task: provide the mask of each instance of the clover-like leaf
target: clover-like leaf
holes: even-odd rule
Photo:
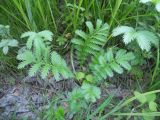
[[[134,94],[136,98],[140,103],[145,104],[143,103],[147,102],[146,96],[145,95],[140,93],[137,91],[135,91]]]
[[[83,79],[85,77],[85,73],[81,72],[77,72],[76,75],[76,79],[79,80]]]
[[[157,112],[157,103],[156,103],[152,101],[150,102],[149,103],[149,108],[150,110],[155,112],[156,110]]]

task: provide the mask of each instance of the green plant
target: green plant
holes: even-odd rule
[[[61,107],[57,107],[59,108],[54,109],[52,105],[50,105],[50,109],[49,107],[46,111],[45,109],[45,114],[43,118],[43,120],[54,120],[52,119],[57,120],[65,120],[65,116],[64,109]]]
[[[126,44],[128,44],[135,40],[136,40],[136,41],[142,50],[150,51],[151,48],[151,44],[153,44],[157,47],[159,45],[159,41],[157,36],[153,33],[149,31],[143,30],[135,30],[134,28],[126,26],[120,26],[114,29],[112,34],[113,36],[117,36],[121,34],[123,34],[123,42]]]
[[[92,103],[96,102],[96,99],[100,99],[100,95],[101,93],[100,88],[97,87],[87,83],[83,83],[81,88],[82,90],[83,95],[84,97],[87,102],[94,102]]]
[[[41,72],[41,76],[43,79],[47,77],[50,73],[54,76],[56,80],[60,80],[60,75],[61,75],[65,78],[69,78],[73,76],[72,73],[67,66],[65,62],[58,53],[54,52],[54,51],[52,52],[51,53],[49,48],[43,48],[43,53],[42,51],[40,52],[34,51],[34,52],[27,50],[23,53],[18,55],[17,58],[18,60],[23,61],[19,64],[18,68],[21,69],[28,65],[32,65],[31,66],[29,70],[29,75],[32,76],[36,75],[36,73]]]
[[[87,106],[91,103],[95,103],[97,99],[100,99],[101,92],[100,88],[95,86],[94,84],[93,86],[93,76],[91,74],[87,74],[83,72],[76,72],[75,77],[75,79],[79,82],[80,82],[81,87],[80,85],[79,87],[73,89],[73,91],[68,94],[68,100],[67,100],[69,105],[69,109],[71,113],[71,115],[73,115],[83,111],[83,110],[87,109]]]
[[[18,41],[17,40],[12,38],[10,34],[10,27],[7,25],[8,26],[0,25],[0,36],[2,39],[0,42],[0,49],[1,47],[4,55],[5,53],[5,56],[8,52],[10,47],[17,47],[18,45]]]
[[[72,41],[73,44],[75,49],[76,49],[77,58],[79,61],[81,66],[82,65],[83,65],[87,58],[91,55],[93,56],[94,55],[101,50],[101,47],[104,46],[107,40],[108,32],[109,32],[109,28],[108,24],[102,24],[102,21],[101,20],[97,20],[96,24],[96,28],[94,28],[93,24],[90,22],[86,22],[86,26],[88,27],[89,31],[89,33],[86,33],[81,30],[76,30],[75,35],[76,33],[77,37],[75,37]]]
[[[61,99],[63,96],[61,94],[57,94],[57,96],[53,96],[53,97],[49,102],[48,100],[48,105],[46,107],[42,108],[40,112],[38,113],[39,119],[46,120],[65,120],[65,113],[66,113],[65,109],[66,111],[65,107],[60,105]]]
[[[148,95],[136,92],[134,97],[123,102],[119,102],[119,99],[113,99],[113,95],[109,95],[105,92],[106,86],[102,80],[114,76],[114,72],[117,73],[122,74],[125,69],[131,72],[131,74],[125,74],[117,77],[122,80],[118,80],[118,84],[123,85],[125,90],[128,86],[128,81],[134,86],[130,89],[137,88],[135,78],[138,82],[138,87],[148,89],[145,85],[141,86],[144,82],[148,85],[150,77],[158,89],[160,84],[159,79],[159,38],[156,33],[159,33],[159,23],[160,25],[159,13],[153,10],[153,7],[150,3],[148,7],[144,6],[139,7],[141,1],[143,3],[151,2],[155,4],[157,11],[160,11],[160,0],[78,0],[18,0],[2,0],[0,7],[0,22],[11,25],[13,28],[12,32],[15,38],[18,38],[19,34],[27,30],[35,32],[27,32],[22,34],[21,38],[28,38],[26,45],[24,46],[18,54],[17,59],[22,62],[17,67],[23,69],[28,66],[30,76],[40,75],[44,80],[53,77],[57,80],[72,78],[76,79],[77,87],[68,93],[67,100],[69,110],[64,107],[50,105],[51,107],[46,110],[46,116],[42,119],[58,119],[63,120],[65,115],[72,114],[73,119],[79,120],[84,119],[101,119],[99,120],[111,119],[118,116],[123,117],[120,119],[136,119],[136,115],[140,120],[142,115],[145,120],[145,116],[150,116],[149,120],[154,119],[154,116],[160,116],[158,109],[158,102],[157,104],[155,94],[150,94]],[[8,48],[19,45],[15,41],[11,41],[8,26],[5,26],[3,32],[0,29],[0,34],[6,39],[1,41],[0,46],[5,54],[8,52]],[[71,62],[75,77],[72,73],[64,59],[57,53],[67,53],[71,46]],[[112,34],[108,38],[109,30],[118,25],[127,25],[134,26],[135,28],[124,26],[120,26],[114,29]],[[7,55],[3,55],[0,50],[0,63],[6,62]],[[119,41],[120,37],[116,37],[121,34],[123,34],[123,42],[128,46],[124,47]],[[137,102],[131,105],[128,104],[137,99],[141,104],[137,106]],[[157,49],[157,56],[155,56],[155,49],[151,49],[153,44]],[[102,101],[105,95],[110,96],[104,100],[103,104],[99,105]],[[75,31],[75,37],[71,40],[72,47],[70,43],[70,39]],[[101,88],[103,92],[102,97],[97,103],[94,102],[101,97]],[[123,81],[124,77],[132,78],[126,81]],[[59,50],[63,49],[62,52],[56,52],[56,47]],[[65,34],[70,34],[71,37],[66,37]],[[84,25],[84,21],[88,21],[85,27]],[[101,21],[107,22],[104,25]],[[7,66],[11,67],[12,62]],[[47,28],[49,30],[40,31]],[[53,38],[53,33],[50,31],[54,31],[54,38]],[[112,46],[118,46],[117,48],[113,48]],[[136,27],[141,25],[142,28]],[[20,44],[24,44],[22,40]],[[8,53],[12,54],[12,50]],[[126,109],[122,109],[125,105]],[[73,60],[76,56],[77,59]],[[152,68],[156,65],[155,69]],[[135,73],[133,77],[133,72]],[[155,87],[151,89],[156,89]]]
[[[4,38],[10,36],[10,27],[8,25],[4,26],[5,25],[0,25],[0,36]]]
[[[82,93],[80,88],[76,88],[71,91],[73,92],[68,93],[68,98],[67,99],[69,106],[69,110],[71,113],[73,115],[79,112],[83,109],[86,109],[87,107],[86,101],[85,101]]]
[[[136,91],[135,90],[134,94],[137,99],[141,104],[145,104],[148,103],[148,107],[150,111],[155,112],[157,111],[157,103],[155,102],[156,98],[156,94],[152,94],[148,95],[144,96],[146,95],[140,93]]]
[[[45,30],[37,33],[35,32],[26,32],[21,35],[21,39],[22,38],[28,37],[27,44],[26,42],[26,47],[29,49],[31,49],[34,44],[35,49],[40,49],[45,47],[45,43],[43,42],[47,41],[51,42],[52,41],[53,33],[52,32],[48,30]]]
[[[84,82],[85,83],[93,83],[93,76],[90,74],[86,74],[83,72],[77,72],[75,76],[76,80],[77,80],[82,83]]]
[[[57,38],[59,39],[55,40],[57,41],[59,46],[63,46],[67,41],[67,39],[65,37],[61,36]]]
[[[2,49],[4,54],[6,55],[8,53],[9,49],[9,47],[17,47],[18,45],[18,44],[17,40],[13,39],[2,39],[0,43],[0,48],[4,48]]]
[[[158,0],[140,0],[141,3],[146,3],[151,2],[155,4],[155,7],[158,12],[160,12],[160,1]]]
[[[26,0],[20,0],[22,1],[17,0],[11,1],[7,1],[3,0],[2,5],[1,3],[0,8],[3,13],[8,15],[8,19],[13,21],[9,23],[11,24],[11,25],[16,27],[16,29],[15,33],[18,32],[20,33],[27,29],[27,30],[34,31],[38,31],[42,29],[47,29],[49,28],[56,32],[58,31],[57,28],[58,28],[55,17],[60,15],[59,2],[60,1],[45,0],[47,1],[36,0],[38,1]]]
[[[146,98],[146,102],[153,101],[151,102],[155,101],[155,97],[156,99],[155,95],[158,93],[160,93],[160,90],[153,90],[155,91],[151,91],[144,93],[142,93],[142,94],[138,92],[138,95],[136,91],[136,95],[128,99],[124,100],[123,100],[113,107],[113,109],[112,109],[104,115],[100,116],[99,118],[100,120],[104,120],[110,117],[111,116],[128,116],[128,120],[129,119],[133,116],[136,117],[140,117],[147,118],[144,120],[152,120],[153,117],[153,120],[154,120],[154,117],[158,117],[157,118],[160,116],[160,112],[146,111],[142,111],[141,113],[139,112],[133,112],[133,111],[125,113],[121,112],[121,110],[130,105],[133,101],[138,100],[142,101],[140,100],[142,100],[144,104],[144,98],[145,100]],[[144,108],[141,105],[137,107],[136,105],[133,110],[135,110],[139,108]],[[106,107],[105,104],[107,105],[109,105],[105,103],[106,101],[101,105],[105,105],[102,107],[102,106],[100,107],[104,108]],[[92,115],[94,114],[91,114],[92,118],[93,117]],[[108,99],[107,102],[108,104]],[[145,98],[144,97],[145,95]]]
[[[100,80],[106,79],[109,75],[109,77],[113,77],[113,71],[115,71],[117,73],[122,74],[123,72],[123,68],[128,69],[126,70],[131,70],[131,66],[129,62],[133,60],[135,58],[132,52],[127,52],[126,50],[120,49],[117,51],[116,49],[116,51],[112,49],[110,49],[106,52],[104,52],[104,51],[98,54],[94,57],[93,56],[92,61],[89,66],[90,66],[90,68],[94,76],[94,81],[97,82],[102,81]]]
[[[22,33],[22,38],[25,37],[29,36],[26,46],[28,49],[23,52],[18,54],[17,59],[21,61],[23,61],[19,64],[18,68],[21,69],[25,67],[26,66],[31,65],[30,69],[29,70],[29,75],[32,76],[36,75],[36,73],[40,72],[43,79],[47,77],[50,74],[54,75],[54,76],[56,80],[60,80],[60,76],[61,74],[64,78],[68,78],[73,77],[72,73],[67,66],[66,63],[57,52],[53,51],[54,52],[51,52],[51,48],[47,46],[46,48],[46,45],[44,41],[48,40],[50,41],[52,40],[52,36],[53,34],[49,31],[43,31],[38,33],[32,32],[27,32],[23,34]],[[33,50],[30,49],[33,48]],[[34,41],[34,45],[33,43]]]
[[[97,87],[93,85],[87,83],[83,83],[81,87],[80,88],[76,88],[71,92],[68,94],[68,98],[69,108],[71,109],[69,109],[72,114],[75,114],[81,111],[83,110],[81,109],[86,109],[89,103],[93,103],[97,101],[95,100],[100,98],[100,94],[101,94],[100,88]]]

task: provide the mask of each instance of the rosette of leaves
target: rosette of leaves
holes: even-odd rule
[[[86,22],[86,25],[89,31],[88,33],[81,30],[76,30],[75,33],[76,35],[74,39],[72,39],[72,41],[74,48],[76,51],[77,58],[80,63],[80,65],[83,65],[84,63],[90,55],[96,55],[94,54],[100,51],[102,46],[104,46],[107,40],[107,38],[109,31],[109,25],[107,23],[103,24],[101,20],[97,20],[95,29],[94,26],[90,21]]]
[[[133,53],[132,52],[128,52],[125,50],[124,49],[114,50],[111,48],[106,52],[102,51],[102,52],[98,54],[94,57],[93,57],[91,62],[89,66],[92,73],[93,73],[94,79],[93,81],[96,82],[100,81],[107,78],[108,77],[112,77],[114,76],[114,72],[121,74],[123,73],[124,69],[129,70],[131,70],[131,67],[130,62],[135,58]]]
[[[123,41],[126,45],[132,42],[132,41],[136,41],[139,46],[142,50],[146,50],[147,52],[150,51],[151,47],[151,44],[155,45],[157,48],[159,44],[159,40],[157,36],[153,33],[149,31],[143,30],[135,30],[134,28],[126,26],[120,26],[116,28],[115,28],[112,33],[113,36],[117,36],[123,34]]]

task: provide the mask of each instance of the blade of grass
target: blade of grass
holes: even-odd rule
[[[15,6],[19,11],[22,16],[22,18],[25,22],[29,29],[32,30],[29,20],[22,6],[22,3],[20,3],[24,1],[19,2],[16,0],[14,0],[12,1]]]
[[[138,96],[136,98],[135,96],[125,101],[121,104],[116,106],[112,111],[103,116],[102,116],[100,120],[105,120],[108,116],[112,115],[119,110],[132,102],[137,99]],[[148,92],[142,94],[144,95],[146,95],[144,96],[156,93],[160,93],[160,90],[153,90],[155,91],[152,91]],[[140,97],[141,95],[141,94],[139,95]]]
[[[49,8],[52,20],[54,25],[55,30],[56,34],[58,32],[56,22],[51,8],[49,0],[47,0],[47,1]]]
[[[160,112],[149,112],[147,113],[114,113],[113,116],[160,116]]]
[[[109,94],[109,98],[108,96],[107,98],[94,112],[86,119],[88,120],[92,119],[94,116],[95,115],[100,111],[104,109],[109,103],[110,105],[110,103],[113,98],[114,94],[110,95]]]
[[[160,57],[159,52],[160,54],[159,47],[158,45],[157,52],[157,59],[156,64],[152,77],[151,86],[153,84],[155,77],[159,68],[159,63]]]
[[[121,4],[122,4],[122,0],[116,0],[116,3],[114,8],[112,12],[112,16],[110,22],[110,26],[112,26],[113,22],[114,21],[119,9]]]

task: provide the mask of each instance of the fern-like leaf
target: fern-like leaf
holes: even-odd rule
[[[18,65],[18,69],[21,69],[30,64],[34,63],[36,61],[35,57],[31,51],[25,51],[24,53],[20,54],[18,54],[17,59],[21,61],[23,61]]]
[[[31,77],[36,75],[36,74],[41,67],[42,63],[37,63],[33,65],[32,65],[30,69],[29,70],[29,76],[31,76]]]
[[[97,20],[96,27],[94,28],[92,23],[90,21],[86,22],[86,25],[89,30],[89,33],[86,33],[81,30],[76,30],[75,34],[77,35],[73,40],[72,38],[72,42],[74,46],[74,47],[76,50],[77,57],[81,65],[83,64],[90,55],[96,55],[94,54],[101,50],[101,48],[106,42],[106,41],[108,34],[109,28],[108,24],[102,24],[102,21],[101,20]]]
[[[40,73],[42,78],[45,79],[48,75],[50,72],[54,76],[56,80],[60,80],[61,76],[62,76],[67,79],[68,78],[73,77],[72,73],[68,67],[67,66],[66,62],[61,57],[58,53],[54,52],[51,53],[50,50],[50,48],[43,48],[43,51],[40,51],[40,52],[35,49],[33,52],[29,50],[27,50],[24,52],[18,55],[17,58],[18,60],[23,61],[19,64],[18,68],[21,69],[28,65],[31,65],[31,68],[29,70],[29,76],[33,76],[37,74],[38,72]]]
[[[23,38],[28,37],[28,41],[27,41],[26,45],[28,49],[31,49],[33,45],[37,48],[42,47],[43,48],[44,47],[43,44],[44,46],[43,42],[46,41],[52,41],[53,33],[52,32],[48,30],[45,30],[37,33],[35,32],[29,32],[31,31],[23,33],[21,36],[21,38]]]
[[[52,73],[53,73],[55,78],[57,79],[55,80],[59,80],[60,79],[60,75],[61,75],[65,78],[68,78],[73,76],[72,72],[70,70],[67,66],[66,61],[65,63],[64,59],[62,59],[60,55],[58,53],[54,52],[52,52],[51,57],[51,63],[55,66],[52,66]]]
[[[51,68],[50,64],[45,64],[42,68],[41,72],[41,76],[44,80],[48,75],[49,73]]]
[[[114,70],[116,73],[122,74],[123,72],[123,68],[128,69],[126,70],[130,70],[131,68],[131,64],[130,66],[129,62],[134,59],[134,56],[132,52],[128,52],[125,50],[121,49],[117,51],[113,52],[113,51],[111,48],[109,51],[105,53],[104,51],[98,54],[94,57],[93,56],[92,61],[90,65],[89,65],[92,72],[94,76],[94,80],[97,81],[99,81],[105,79],[109,76],[109,77],[113,77],[114,73],[113,74]]]
[[[97,87],[86,83],[83,83],[82,87],[80,88],[83,90],[81,90],[84,95],[84,99],[85,98],[87,102],[96,102],[96,99],[100,99],[100,95],[101,93],[100,88]]]
[[[142,30],[136,31],[134,28],[126,26],[121,26],[116,28],[115,28],[112,33],[113,36],[117,36],[123,34],[123,41],[126,45],[127,44],[133,41],[133,40],[137,40],[136,41],[141,49],[143,50],[150,51],[151,47],[151,44],[153,44],[157,47],[159,45],[159,41],[157,36],[153,33],[148,31]]]

